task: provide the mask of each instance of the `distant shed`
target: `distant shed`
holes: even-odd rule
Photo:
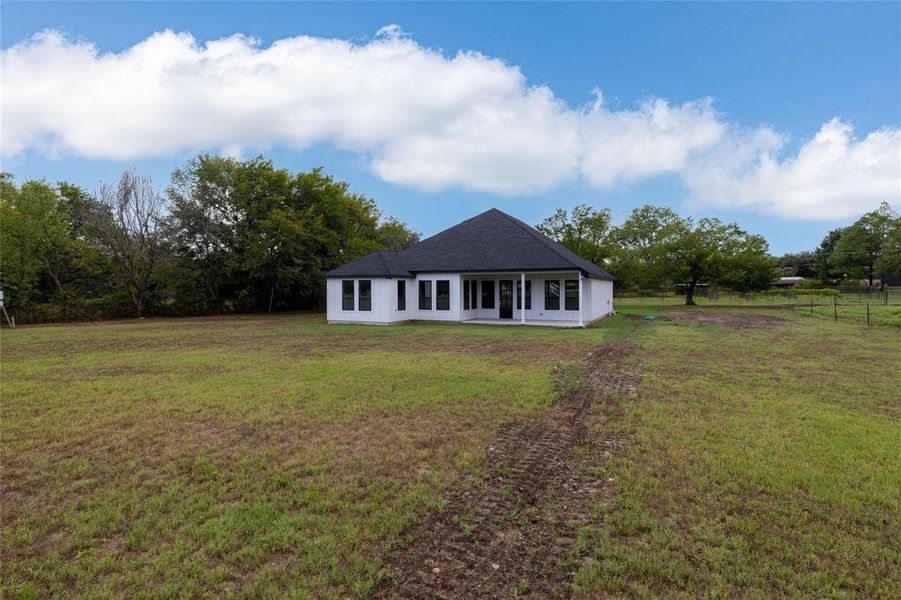
[[[773,284],[775,288],[786,289],[791,288],[796,286],[800,284],[805,281],[805,277],[793,276],[789,276],[787,277],[781,277]]]

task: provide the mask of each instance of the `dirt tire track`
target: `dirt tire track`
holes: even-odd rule
[[[626,340],[594,348],[581,362],[584,369],[579,388],[561,396],[555,404],[536,418],[505,424],[488,450],[483,478],[471,478],[455,496],[450,498],[444,511],[431,513],[405,533],[409,544],[389,557],[390,578],[374,591],[377,598],[434,598],[451,599],[483,597],[567,596],[572,574],[563,567],[567,557],[575,549],[576,528],[586,520],[591,499],[606,492],[606,483],[574,469],[570,459],[575,447],[588,444],[613,449],[621,440],[586,440],[584,420],[594,401],[633,395],[641,376],[641,367],[630,363],[635,349]]]

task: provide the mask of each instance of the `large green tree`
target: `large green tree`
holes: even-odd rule
[[[895,218],[890,226],[882,247],[881,254],[876,264],[877,271],[881,274],[892,274],[896,276],[901,276],[901,218]]]
[[[175,243],[175,265],[182,287],[176,294],[183,298],[191,298],[206,311],[271,310],[278,308],[314,308],[320,305],[324,292],[322,273],[373,250],[403,248],[419,238],[402,223],[393,219],[381,220],[381,214],[372,200],[350,191],[348,184],[325,175],[321,169],[293,174],[260,157],[244,161],[203,154],[175,171],[168,192],[172,207],[170,225]]]
[[[769,255],[768,244],[762,236],[750,234],[733,223],[728,224],[714,218],[702,218],[696,223],[689,219],[683,220],[674,234],[660,248],[661,261],[676,283],[685,287],[686,305],[694,305],[694,294],[699,283],[706,283],[740,291],[763,289],[772,284],[775,262]]]
[[[833,264],[831,259],[835,251],[836,245],[846,228],[836,228],[828,232],[813,253],[813,268],[816,278],[822,282],[832,284],[844,278],[844,270],[840,267]]]
[[[610,267],[617,278],[617,286],[623,288],[648,290],[668,286],[671,282],[671,275],[665,262],[664,250],[666,245],[685,229],[685,222],[672,208],[649,205],[645,205],[633,210],[623,224],[612,229],[611,260]]]
[[[841,271],[846,278],[859,278],[866,279],[869,286],[873,286],[886,245],[898,217],[887,202],[883,202],[878,209],[864,214],[850,226],[844,229],[835,244],[834,249],[828,260],[828,264],[833,268]]]
[[[12,310],[35,300],[43,261],[37,252],[33,233],[40,227],[29,219],[28,200],[23,200],[19,188],[15,186],[11,175],[4,173],[0,178],[0,288],[5,292],[5,301]]]
[[[84,194],[74,186],[63,183],[56,188],[43,181],[25,181],[20,187],[16,187],[10,175],[4,174],[0,183],[0,223],[2,227],[0,284],[7,295],[7,301],[13,310],[33,311],[35,305],[52,304],[59,308],[57,318],[67,319],[74,304],[83,300],[86,276],[90,275],[88,267],[96,261],[96,250],[81,234],[77,225],[83,213],[81,206],[73,206],[71,199]]]
[[[598,265],[604,265],[611,253],[610,237],[611,229],[611,215],[608,208],[595,209],[589,205],[581,204],[569,210],[561,208],[556,210],[554,214],[538,224],[536,228],[543,233],[583,257]]]
[[[242,247],[239,241],[239,226],[244,220],[243,199],[236,194],[246,192],[239,187],[239,162],[230,158],[202,155],[173,172],[167,194],[170,201],[169,227],[174,250],[173,271],[180,276],[173,278],[174,293],[183,303],[194,307],[198,313],[219,312],[235,307],[227,306],[228,298],[233,298],[242,284],[237,275],[242,255]]]
[[[93,198],[80,188],[62,181],[54,187],[44,181],[26,181],[18,188],[10,175],[4,174],[0,180],[0,267],[0,285],[6,294],[6,301],[22,322],[109,317],[121,315],[118,302],[120,283],[115,276],[113,266],[85,227],[94,206]]]
[[[389,217],[378,225],[377,232],[377,241],[380,247],[389,251],[396,251],[406,249],[419,241],[420,237],[419,233],[410,229],[405,223],[393,217]]]

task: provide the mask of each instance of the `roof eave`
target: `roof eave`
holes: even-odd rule
[[[596,279],[610,281],[615,281],[615,277],[609,274],[596,274],[590,273],[583,271],[583,274],[588,278],[592,279]]]
[[[387,274],[361,273],[359,274],[356,273],[352,274],[326,274],[325,279],[337,279],[360,278],[366,277],[371,278],[386,278],[384,279],[402,278],[406,279],[415,278],[415,275],[411,274]]]

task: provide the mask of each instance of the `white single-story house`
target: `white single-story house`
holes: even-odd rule
[[[583,327],[613,312],[613,279],[610,274],[519,220],[496,209],[492,209],[400,251],[371,253],[327,273],[327,318],[329,323],[388,324],[416,320]]]

